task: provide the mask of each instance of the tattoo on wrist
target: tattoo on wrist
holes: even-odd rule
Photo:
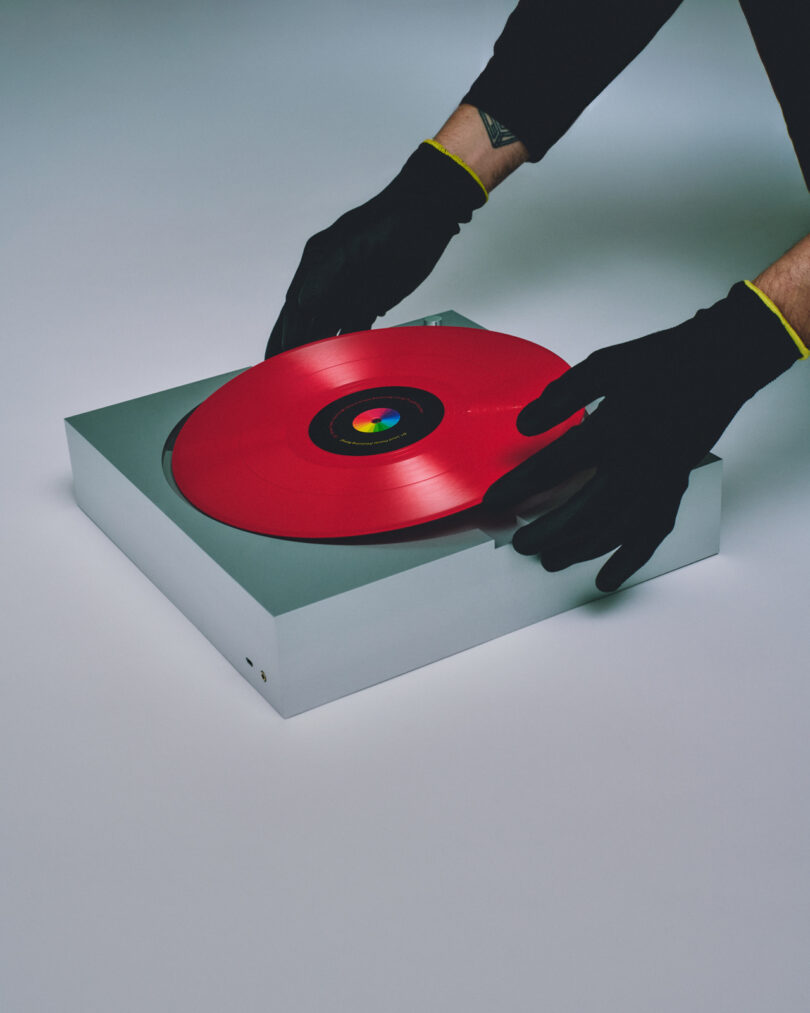
[[[478,111],[486,130],[493,148],[497,148],[509,145],[518,141],[518,139],[514,133],[487,113],[479,109]]]

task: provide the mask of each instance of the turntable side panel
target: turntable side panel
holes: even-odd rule
[[[165,515],[68,422],[66,426],[77,504],[138,567],[191,621],[240,673],[280,712],[284,712],[283,685],[280,679],[274,617],[263,608],[212,557],[200,551],[195,542]]]

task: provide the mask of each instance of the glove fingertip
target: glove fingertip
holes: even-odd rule
[[[482,497],[481,504],[485,509],[496,510],[509,505],[509,497],[506,493],[499,479],[487,489]]]
[[[581,407],[572,396],[566,384],[562,383],[565,375],[549,383],[539,396],[524,407],[519,414],[517,420],[518,431],[523,435],[530,436],[537,435],[550,429],[564,421]]]
[[[560,553],[556,553],[552,550],[539,553],[539,557],[541,564],[546,571],[550,573],[558,572],[570,565]]]
[[[344,321],[341,325],[337,333],[342,334],[349,334],[367,331],[371,329],[378,315],[383,317],[384,313],[376,314],[369,311],[360,313],[350,317],[346,317]]]
[[[607,561],[601,569],[596,578],[596,586],[598,590],[609,593],[615,591],[632,576],[649,560],[664,537],[666,533],[648,534],[648,535],[636,542],[627,543],[620,547]]]
[[[538,404],[540,398],[524,407],[519,414],[516,423],[518,431],[525,436],[531,436],[536,435],[545,431],[551,426],[546,423],[545,417],[548,413],[545,409],[545,405]]]
[[[529,529],[532,525],[525,525],[518,528],[512,538],[512,547],[520,554],[526,556],[536,554],[537,550],[534,544],[532,533]]]
[[[630,575],[622,576],[617,573],[605,573],[608,564],[606,564],[600,571],[596,578],[595,583],[597,590],[604,593],[610,593],[616,591],[619,587]]]

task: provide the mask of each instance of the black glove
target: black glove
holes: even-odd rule
[[[537,554],[546,570],[556,571],[580,561],[596,558],[618,547],[596,577],[598,590],[613,591],[641,567],[671,530],[691,471],[711,449],[743,402],[789,367],[799,356],[798,338],[794,341],[778,315],[743,281],[733,286],[727,297],[677,327],[597,351],[554,381],[521,412],[516,423],[520,432],[528,436],[546,431],[601,396],[605,398],[588,418],[489,487],[483,505],[495,508],[515,504],[583,470],[596,468],[594,475],[566,504],[518,530],[513,537],[514,549],[523,554]]]
[[[487,198],[486,191],[474,175],[445,152],[424,141],[410,157],[394,180],[373,199],[341,216],[333,225],[309,239],[286,296],[285,304],[267,342],[266,359],[287,349],[338,334],[368,329],[376,319],[407,296],[428,276],[453,236]]]

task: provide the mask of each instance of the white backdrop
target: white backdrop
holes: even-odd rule
[[[2,564],[0,1005],[5,1013],[156,1011],[569,1011],[573,1013],[806,1013],[810,991],[810,845],[806,636],[810,454],[807,438],[809,371],[798,366],[747,406],[717,448],[726,461],[721,555],[284,723],[74,505],[61,418],[258,361],[306,237],[384,186],[420,139],[435,132],[480,69],[512,3],[446,0],[151,3],[7,0],[0,11],[2,163]],[[763,267],[810,228],[810,205],[771,90],[733,0],[689,1],[541,164],[522,168],[462,232],[428,282],[389,316],[393,323],[452,307],[487,326],[538,340],[575,362],[594,348],[679,321]]]

